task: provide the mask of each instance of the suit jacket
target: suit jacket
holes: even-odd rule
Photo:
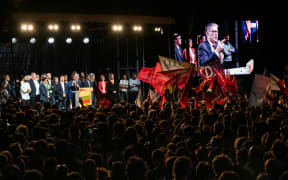
[[[93,87],[92,81],[88,80],[85,80],[84,87]]]
[[[107,81],[104,81],[105,85],[105,93],[103,93],[103,90],[104,88],[102,84],[102,81],[98,82],[98,88],[101,94],[107,94]]]
[[[220,61],[217,59],[219,59],[215,52],[212,50],[210,45],[208,41],[205,41],[200,44],[198,48],[198,66],[213,65],[220,64]]]
[[[182,53],[183,52],[180,46],[179,48],[179,50],[175,44],[174,46],[174,59],[178,61],[185,61],[184,57]]]
[[[59,99],[63,99],[63,89],[60,82],[56,85],[56,94],[57,94]],[[64,83],[64,91],[67,98],[68,92],[68,88],[67,83]]]
[[[29,81],[31,89],[30,96],[31,97],[35,97],[36,95],[36,87],[33,80],[34,79],[30,79]],[[40,89],[40,85],[39,83],[39,87]]]
[[[73,81],[71,81],[69,82],[70,86],[67,87],[73,91],[79,91],[79,89],[81,86],[81,81],[79,80],[73,84]],[[78,84],[78,87],[75,85]]]
[[[188,57],[187,56],[187,52],[185,51],[187,51],[186,47],[183,51],[183,55],[186,61],[187,61],[190,63],[192,63],[192,54],[191,54],[189,50],[189,61],[187,59]],[[197,66],[198,63],[197,58],[196,52],[194,48],[192,48],[192,53],[194,54],[194,58],[196,66]]]
[[[49,100],[48,97],[48,90],[45,84],[41,83],[39,88],[40,92],[40,100],[43,101],[48,101]]]
[[[113,84],[109,81],[107,84],[107,95],[110,96],[118,96],[119,90],[119,85],[114,79],[114,84]],[[114,95],[113,91],[117,91],[116,95],[115,93]]]

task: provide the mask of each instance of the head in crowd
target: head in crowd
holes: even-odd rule
[[[188,177],[190,177],[192,171],[190,170],[194,167],[192,167],[192,163],[190,159],[191,158],[189,158],[185,156],[180,156],[174,161],[173,166],[173,173],[174,179],[179,180],[177,179],[181,180],[188,179]]]

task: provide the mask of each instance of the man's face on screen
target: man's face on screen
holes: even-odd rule
[[[216,43],[218,40],[218,27],[216,26],[211,26],[207,32],[206,33],[207,39],[212,43]]]

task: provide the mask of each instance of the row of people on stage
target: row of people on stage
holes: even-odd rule
[[[134,103],[138,93],[141,83],[137,78],[137,74],[134,72],[129,80],[125,73],[119,82],[114,79],[114,74],[110,73],[107,81],[104,75],[100,75],[99,81],[96,80],[94,72],[87,75],[80,73],[80,75],[76,72],[72,73],[72,78],[69,82],[67,75],[62,75],[59,77],[52,77],[51,73],[47,73],[40,76],[32,71],[31,75],[26,75],[22,77],[21,81],[13,84],[11,83],[9,75],[5,75],[2,84],[1,82],[0,103],[6,103],[8,98],[13,98],[14,100],[18,100],[23,104],[30,104],[34,107],[36,102],[41,102],[42,107],[46,101],[52,104],[57,104],[59,108],[75,107],[75,95],[72,91],[79,91],[80,88],[88,87],[93,88],[91,103],[94,105],[103,103],[104,98],[104,105],[107,102],[114,104],[120,100],[124,100],[131,103]]]

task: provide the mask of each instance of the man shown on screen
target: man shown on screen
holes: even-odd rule
[[[218,25],[214,23],[210,23],[205,27],[205,31],[207,39],[206,41],[201,43],[198,48],[198,62],[199,66],[212,65],[216,67],[218,69],[223,61],[224,56],[222,52],[222,51],[224,47],[224,40],[220,41],[218,41]]]
[[[182,53],[183,52],[181,46],[182,42],[181,35],[180,35],[176,33],[174,35],[174,59],[178,61],[185,61],[184,57]]]

